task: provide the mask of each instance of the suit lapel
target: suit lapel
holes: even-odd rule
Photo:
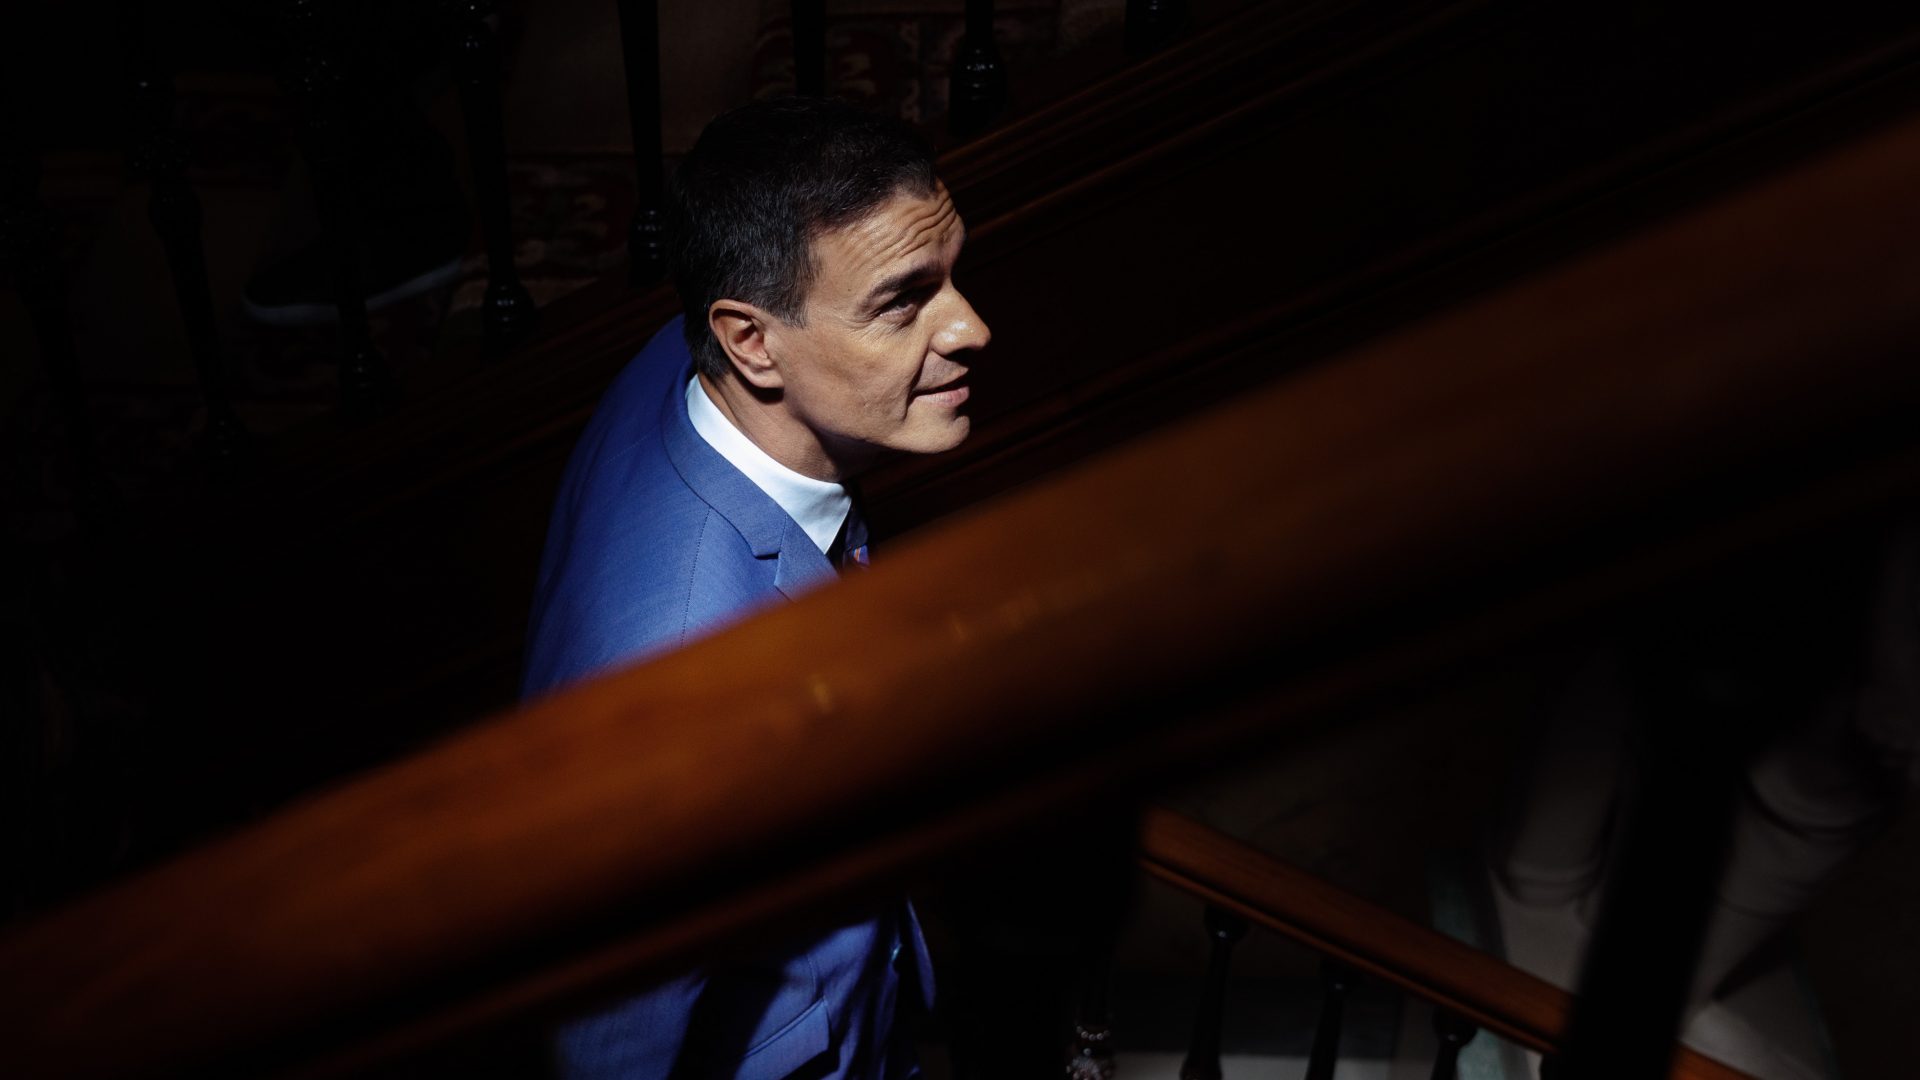
[[[775,587],[791,599],[834,578],[835,571],[825,554],[819,550],[800,526],[789,517],[775,572]]]
[[[686,381],[692,377],[690,361],[679,380],[669,388],[660,426],[668,457],[689,487],[738,531],[756,558],[775,560],[774,587],[792,599],[834,577],[833,566],[790,515],[703,439],[693,427],[685,406]]]

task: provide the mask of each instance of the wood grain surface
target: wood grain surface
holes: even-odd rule
[[[1141,861],[1150,874],[1209,903],[1235,911],[1251,921],[1461,1015],[1494,1034],[1549,1055],[1561,1045],[1573,1004],[1573,995],[1491,956],[1330,884],[1220,832],[1166,808],[1148,808],[1141,825]],[[1738,1080],[1747,1074],[1679,1046],[1671,1075],[1676,1080]]]

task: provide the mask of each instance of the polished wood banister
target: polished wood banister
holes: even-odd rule
[[[940,830],[992,790],[1081,776],[1086,791],[1115,790],[1196,761],[1193,716],[1269,687],[1307,684],[1402,618],[1458,620],[1459,611],[1429,611],[1434,595],[1470,582],[1510,583],[1523,559],[1588,541],[1595,529],[1750,480],[1781,452],[1804,451],[1810,468],[1832,440],[1888,429],[1911,445],[1920,326],[1920,118],[1909,117],[1760,186],[1365,347],[911,539],[859,577],[661,658],[533,704],[285,812],[264,824],[0,938],[0,1047],[23,1076],[101,1076],[175,1072],[412,995],[480,990],[500,956],[593,966],[579,951],[631,931],[633,963],[702,947],[802,900],[757,886],[812,879],[812,902],[849,882],[884,883],[947,851],[968,829]],[[863,866],[836,884],[807,874],[839,859]],[[755,907],[734,924],[708,915]]]
[[[1501,960],[1346,891],[1171,809],[1155,806],[1144,812],[1140,832],[1140,862],[1149,874],[1218,907],[1224,907],[1260,925],[1470,1019],[1486,1029],[1536,1051],[1551,1055],[1561,1044],[1572,1007],[1572,995]],[[1671,1076],[1677,1080],[1742,1080],[1746,1074],[1683,1047],[1678,1049]]]

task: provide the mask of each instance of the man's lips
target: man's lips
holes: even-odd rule
[[[965,402],[971,394],[967,376],[964,374],[938,386],[915,392],[915,396],[925,399],[937,404],[949,406],[957,406]]]

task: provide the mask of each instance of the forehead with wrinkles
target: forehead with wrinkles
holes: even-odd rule
[[[878,274],[927,250],[938,250],[952,241],[961,228],[959,216],[946,188],[937,182],[930,197],[903,190],[856,221],[820,234],[814,242],[817,266],[831,276]]]
[[[861,262],[878,264],[895,261],[923,248],[944,242],[958,225],[957,212],[944,185],[937,184],[931,198],[920,198],[899,194],[859,220],[835,231],[842,247]],[[904,199],[911,199],[911,210],[895,212]]]

